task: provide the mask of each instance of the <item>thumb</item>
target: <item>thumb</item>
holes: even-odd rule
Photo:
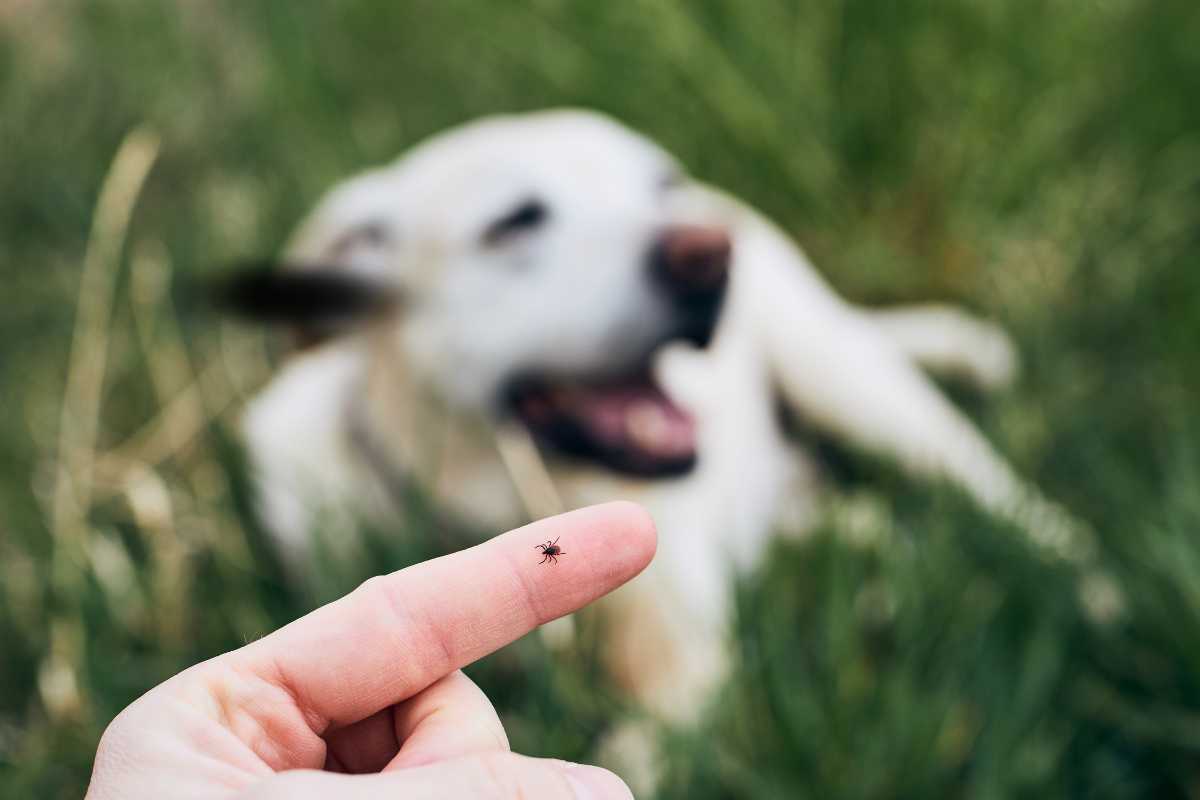
[[[240,795],[240,800],[326,800],[331,797],[353,800],[374,800],[403,797],[407,800],[441,800],[446,797],[501,799],[534,797],[547,800],[632,800],[632,793],[618,776],[602,768],[550,759],[537,759],[506,752],[492,752],[419,767],[374,774],[348,775],[309,770],[292,770],[279,773]]]

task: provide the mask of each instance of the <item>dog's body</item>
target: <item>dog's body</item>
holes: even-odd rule
[[[443,134],[387,167],[354,179],[332,193],[301,228],[286,258],[301,268],[333,268],[399,293],[399,311],[297,354],[252,404],[244,421],[266,520],[295,567],[302,566],[316,513],[327,525],[359,514],[385,521],[396,513],[403,487],[417,486],[466,520],[496,532],[561,509],[624,497],[646,505],[659,525],[659,552],[649,571],[610,599],[609,665],[640,699],[670,720],[686,720],[724,668],[723,629],[729,610],[729,573],[755,564],[775,527],[801,528],[816,516],[819,464],[780,428],[780,401],[808,428],[890,457],[913,475],[947,479],[999,514],[1016,519],[1051,547],[1066,552],[1076,545],[1050,505],[1023,484],[920,370],[956,372],[986,388],[1006,382],[1013,368],[1012,350],[999,330],[953,309],[929,308],[874,312],[849,306],[828,287],[789,238],[752,210],[714,190],[683,179],[668,155],[605,117],[565,110],[486,120]]]

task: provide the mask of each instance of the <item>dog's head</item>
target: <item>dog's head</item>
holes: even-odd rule
[[[392,165],[355,177],[332,191],[298,230],[280,269],[253,286],[254,304],[323,336],[360,317],[384,314],[387,333],[381,358],[390,358],[456,408],[518,417],[540,441],[567,453],[640,475],[664,475],[686,470],[696,458],[693,421],[656,386],[649,369],[655,352],[669,341],[684,339],[703,344],[712,335],[726,286],[731,253],[730,233],[721,226],[686,220],[677,209],[691,185],[674,160],[654,144],[605,117],[588,112],[564,111],[488,119],[443,134],[415,148]]]

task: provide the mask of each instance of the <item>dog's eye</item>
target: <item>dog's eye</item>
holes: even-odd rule
[[[544,223],[548,216],[548,210],[543,203],[535,199],[531,199],[523,202],[511,211],[488,226],[483,235],[483,241],[487,244],[492,245],[497,244],[517,234],[537,228]]]
[[[687,182],[687,176],[683,171],[677,168],[670,168],[661,174],[658,180],[658,190],[666,192],[680,188]]]
[[[387,227],[383,221],[373,220],[353,228],[336,240],[330,248],[330,254],[335,257],[339,257],[355,250],[360,247],[371,249],[380,248],[388,244],[392,237]]]

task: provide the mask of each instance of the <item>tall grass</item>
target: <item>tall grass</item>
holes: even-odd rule
[[[0,335],[0,796],[79,797],[100,730],[125,703],[182,667],[260,635],[369,575],[465,542],[416,499],[404,524],[374,537],[369,559],[339,567],[309,596],[288,589],[256,526],[232,423],[240,404],[269,374],[276,344],[211,316],[194,288],[234,259],[270,253],[324,188],[351,171],[387,159],[428,133],[485,112],[577,103],[607,110],[661,141],[698,175],[739,193],[793,231],[831,281],[848,297],[868,304],[940,297],[998,318],[1017,335],[1026,367],[1018,387],[998,399],[963,398],[978,422],[1027,475],[1097,528],[1104,560],[1128,600],[1122,617],[1099,626],[1082,611],[1067,568],[1044,562],[1005,527],[939,488],[915,486],[877,461],[840,453],[839,497],[817,535],[776,545],[762,569],[738,582],[737,670],[699,732],[667,732],[667,797],[1187,797],[1200,795],[1200,367],[1200,11],[1191,0],[875,2],[564,2],[214,3],[10,3],[0,9],[0,259],[8,292]],[[583,758],[625,705],[596,669],[594,621],[585,619],[578,647],[553,657],[532,637],[479,664],[472,672],[500,707],[515,747],[534,754]]]

